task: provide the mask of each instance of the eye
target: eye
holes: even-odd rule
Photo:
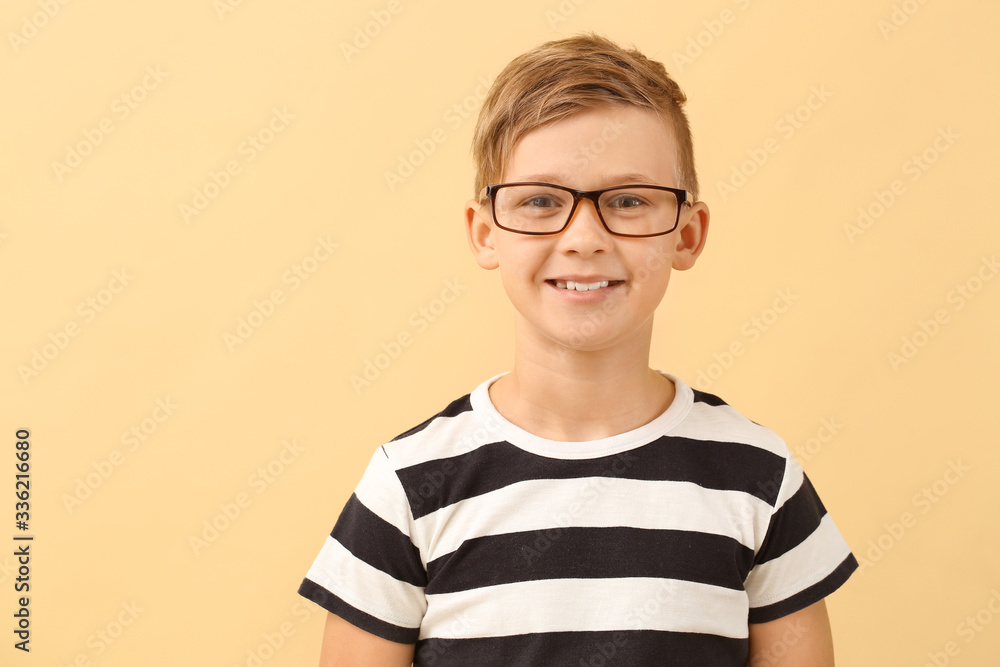
[[[562,205],[555,197],[545,194],[536,194],[529,197],[522,201],[519,206],[524,207],[534,207],[539,208],[558,207]]]
[[[649,204],[644,198],[634,194],[623,193],[616,195],[608,201],[607,205],[611,208],[622,210],[632,210]]]

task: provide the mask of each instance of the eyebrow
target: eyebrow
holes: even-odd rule
[[[657,179],[654,179],[647,175],[639,172],[628,172],[630,173],[608,175],[603,177],[600,181],[600,187],[610,187],[616,185],[637,185],[641,184],[658,185]],[[506,182],[542,182],[571,187],[561,182],[561,176],[556,174],[542,173],[540,174],[529,174],[514,181],[514,179]]]

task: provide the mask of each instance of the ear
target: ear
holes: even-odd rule
[[[465,203],[465,219],[467,238],[471,250],[478,264],[484,269],[495,269],[500,265],[493,239],[494,229],[489,212],[488,205],[473,199]]]
[[[680,219],[676,233],[676,244],[672,266],[675,270],[686,270],[691,268],[703,250],[706,242],[709,223],[709,211],[707,205],[701,201],[697,201],[688,206],[683,206]]]

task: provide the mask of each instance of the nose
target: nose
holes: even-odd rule
[[[612,237],[601,221],[595,203],[585,197],[579,202],[570,219],[567,226],[560,236],[560,244],[565,252],[575,252],[585,255],[607,250],[613,242]]]

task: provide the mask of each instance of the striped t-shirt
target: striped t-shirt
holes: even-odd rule
[[[676,397],[666,411],[648,424],[622,434],[587,442],[560,442],[537,437],[504,419],[491,403],[487,388],[500,374],[378,449],[300,587],[299,593],[368,632],[401,643],[416,643],[414,666],[700,665],[745,667],[749,655],[748,624],[771,621],[817,602],[843,584],[858,565],[803,471],[779,436],[742,416],[716,396],[692,389],[673,376]]]

